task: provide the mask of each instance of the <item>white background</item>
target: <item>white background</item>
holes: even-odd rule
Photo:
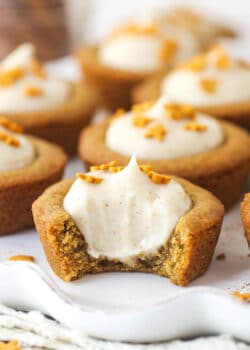
[[[214,17],[215,15],[228,23],[234,23],[238,26],[250,29],[250,0],[188,0],[184,1],[178,0],[89,0],[90,14],[92,18],[91,28],[93,31],[89,34],[94,38],[103,36],[107,30],[111,29],[114,25],[124,19],[135,16],[146,10],[157,8],[170,8],[178,5],[191,6],[205,13],[209,16]],[[81,0],[84,1],[89,1],[87,0]]]

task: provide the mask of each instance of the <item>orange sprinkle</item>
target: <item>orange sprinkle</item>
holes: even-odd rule
[[[99,166],[100,170],[109,170],[109,168],[116,165],[118,163],[116,162],[118,161],[115,160],[111,161],[112,162],[106,164],[102,164]]]
[[[171,178],[169,176],[160,174],[156,172],[152,171],[148,173],[148,175],[152,182],[154,182],[156,184],[168,184],[171,180]]]
[[[194,119],[195,117],[195,112],[192,106],[186,105],[179,105],[172,103],[168,103],[164,105],[164,108],[167,113],[167,115],[170,119],[175,120],[179,120],[188,118],[189,119]]]
[[[12,80],[13,81],[20,79],[22,76],[23,78],[24,73],[25,73],[24,69],[20,67],[17,67],[10,70],[8,70],[4,73],[9,76]]]
[[[231,294],[234,296],[238,299],[245,302],[250,302],[250,293],[242,293],[238,291],[235,291]]]
[[[129,23],[131,24],[126,25],[115,30],[108,36],[108,40],[111,40],[116,37],[125,34],[129,34],[148,35],[157,35],[160,33],[159,32],[158,28],[154,25],[140,25],[133,23]]]
[[[124,169],[124,166],[110,166],[108,170],[109,170],[110,173],[120,172],[121,171]]]
[[[29,85],[31,86],[26,86],[23,91],[25,95],[31,97],[35,97],[42,96],[43,94],[43,90],[41,88],[34,86],[33,86]]]
[[[110,167],[112,167],[116,166],[117,162],[118,161],[115,160],[111,161],[112,162],[106,164],[96,165],[90,167],[90,171],[92,172],[104,170],[109,170]]]
[[[228,69],[230,67],[231,63],[230,59],[228,55],[224,53],[225,54],[220,54],[216,60],[215,64],[218,69]]]
[[[208,93],[211,94],[215,93],[217,86],[217,80],[215,79],[205,78],[200,80],[200,85],[203,90]]]
[[[97,166],[95,165],[90,167],[90,171],[93,172],[100,171],[100,166]]]
[[[184,126],[184,129],[188,131],[192,131],[203,132],[207,130],[207,126],[206,125],[193,122],[191,123],[189,123]]]
[[[178,65],[177,68],[186,68],[191,70],[195,72],[198,72],[203,70],[206,66],[206,57],[203,55],[197,55],[188,61],[183,64]]]
[[[6,343],[0,342],[0,350],[21,350],[21,347],[19,345],[17,340],[13,340],[11,341]]]
[[[36,60],[33,60],[31,64],[31,70],[33,74],[41,78],[45,78],[46,76],[46,74],[40,61]]]
[[[110,116],[110,119],[113,120],[120,117],[126,113],[126,111],[124,109],[120,108],[121,109],[117,109],[114,114]]]
[[[100,184],[103,180],[102,178],[96,177],[86,174],[81,173],[77,173],[76,176],[80,179],[85,181],[89,183],[96,184]]]
[[[153,25],[142,25],[132,24],[128,26],[126,27],[128,28],[124,28],[124,32],[136,34],[147,35],[155,35],[159,32],[157,27]]]
[[[174,40],[172,40],[168,39],[170,40],[165,40],[161,48],[160,55],[160,59],[164,62],[165,62],[172,58],[173,56],[176,52],[178,48],[178,45],[176,41]]]
[[[9,119],[4,116],[0,116],[0,125],[1,125],[10,130],[17,133],[21,133],[23,132],[23,128],[18,124],[9,120]]]
[[[156,124],[148,128],[144,136],[146,138],[154,138],[158,140],[159,141],[163,141],[165,136],[167,132],[167,131],[163,125],[161,124]]]
[[[18,147],[20,144],[19,140],[14,137],[13,136],[2,131],[0,131],[0,141],[2,141],[9,145],[14,147]]]
[[[152,167],[149,165],[140,165],[140,170],[147,174],[152,171]]]
[[[151,100],[153,101],[147,101],[142,103],[136,104],[132,106],[132,111],[136,113],[146,112],[149,109],[155,104],[155,100]]]
[[[15,67],[17,68],[13,68],[13,69],[0,72],[0,86],[8,86],[13,84],[14,82],[22,77],[23,77],[24,73],[24,69],[19,67]]]
[[[34,262],[35,260],[36,259],[32,256],[26,255],[15,255],[17,256],[12,256],[7,259],[10,261],[21,261]]]
[[[143,115],[138,114],[138,115],[133,116],[132,120],[132,124],[137,127],[143,127],[147,126],[150,122],[152,122],[153,119]]]

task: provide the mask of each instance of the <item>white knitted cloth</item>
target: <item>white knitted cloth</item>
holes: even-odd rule
[[[201,338],[191,341],[176,341],[168,343],[151,345],[133,345],[107,342],[91,339],[74,330],[66,328],[60,324],[45,317],[40,313],[36,311],[25,313],[8,308],[4,306],[0,306],[0,341],[18,340],[22,350],[42,350],[46,349],[53,350],[202,350],[206,350],[210,349],[215,350],[250,350],[250,346],[241,343],[237,343],[227,336],[212,337],[206,338]]]

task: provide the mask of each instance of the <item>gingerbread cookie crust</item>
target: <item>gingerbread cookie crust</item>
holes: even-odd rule
[[[93,84],[99,92],[101,97],[100,104],[110,110],[114,110],[121,107],[128,108],[132,105],[131,91],[136,85],[156,72],[143,72],[137,73],[111,68],[101,63],[98,58],[98,47],[88,47],[79,51],[76,56],[88,81]]]
[[[66,155],[60,147],[39,139],[32,137],[28,137],[34,148],[36,153],[36,157],[30,165],[23,168],[2,172],[0,174],[0,219],[1,223],[0,230],[0,235],[9,233],[29,227],[33,225],[33,221],[32,217],[31,208],[33,201],[49,186],[61,179],[66,162]]]
[[[241,215],[244,229],[246,238],[249,246],[250,248],[250,193],[246,194],[242,203],[241,204]]]
[[[94,87],[90,84],[84,83],[70,83],[71,94],[68,100],[64,103],[47,110],[16,114],[5,114],[9,119],[14,121],[23,126],[24,132],[42,138],[59,145],[70,155],[75,155],[77,148],[77,142],[81,128],[88,124],[98,104],[98,94]]]
[[[66,194],[72,184],[72,180],[62,181],[46,190],[34,203],[32,208],[35,224],[49,262],[55,273],[66,282],[78,279],[87,273],[95,273],[113,271],[136,271],[153,273],[170,278],[173,283],[182,286],[186,285],[207,270],[212,258],[219,234],[224,213],[223,206],[212,194],[182,179],[172,177],[182,185],[191,198],[193,203],[192,209],[180,219],[168,242],[159,249],[158,253],[151,256],[138,257],[132,266],[115,260],[105,259],[95,259],[87,254],[87,245],[83,235],[79,230],[70,216],[63,208],[63,201]]]
[[[205,188],[219,198],[228,210],[239,198],[246,181],[249,169],[250,161],[250,155],[249,151],[250,141],[249,136],[245,131],[226,122],[221,123],[224,133],[224,142],[219,147],[203,153],[192,156],[169,160],[156,160],[138,159],[139,164],[150,164],[157,172],[165,174],[171,174],[182,177],[200,186]],[[107,163],[115,158],[119,164],[124,165],[128,163],[128,158],[109,149],[105,142],[106,131],[110,121],[104,121],[103,123],[90,126],[82,131],[79,143],[79,154],[82,160],[88,165]]]

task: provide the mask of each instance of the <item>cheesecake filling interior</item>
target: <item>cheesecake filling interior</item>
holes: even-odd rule
[[[35,158],[35,151],[32,143],[28,140],[26,136],[21,135],[22,130],[20,126],[10,121],[4,117],[0,116],[0,171],[9,171],[18,169],[23,168],[31,164]]]
[[[194,38],[187,33],[180,29],[160,27],[157,23],[148,21],[143,22],[138,20],[137,23],[133,23],[118,29],[111,34],[100,46],[98,53],[100,62],[109,67],[135,73],[144,73],[156,70],[169,65],[188,58],[199,50]]]
[[[126,167],[118,167],[111,163],[97,167],[92,167],[91,172],[79,175],[68,192],[64,199],[63,206],[73,219],[79,230],[83,234],[88,246],[87,251],[89,255],[95,258],[103,258],[116,259],[120,261],[126,261],[141,254],[149,254],[154,253],[167,242],[181,217],[189,211],[192,205],[191,199],[180,184],[167,176],[158,174],[152,171],[149,166],[139,167],[134,156]]]
[[[30,44],[23,44],[15,50],[0,63],[0,113],[13,114],[17,114],[29,112],[46,110],[65,102],[70,97],[70,87],[68,83],[62,80],[49,76],[44,70],[42,65],[35,57],[35,48]]]
[[[135,106],[130,112],[118,111],[114,116],[106,131],[105,142],[108,148],[122,155],[129,157],[135,154],[137,158],[147,160],[168,160],[191,156],[205,152],[214,149],[224,142],[224,138],[223,131],[220,125],[215,119],[201,113],[196,112],[188,105],[178,105],[174,103],[167,97],[163,97],[155,103],[147,103]]]
[[[173,102],[185,104],[190,104],[199,107],[204,107],[225,105],[244,102],[250,100],[250,67],[235,60],[229,56],[225,49],[221,46],[216,46],[203,55],[197,56],[173,70],[163,81],[161,89],[162,95],[168,96]]]

